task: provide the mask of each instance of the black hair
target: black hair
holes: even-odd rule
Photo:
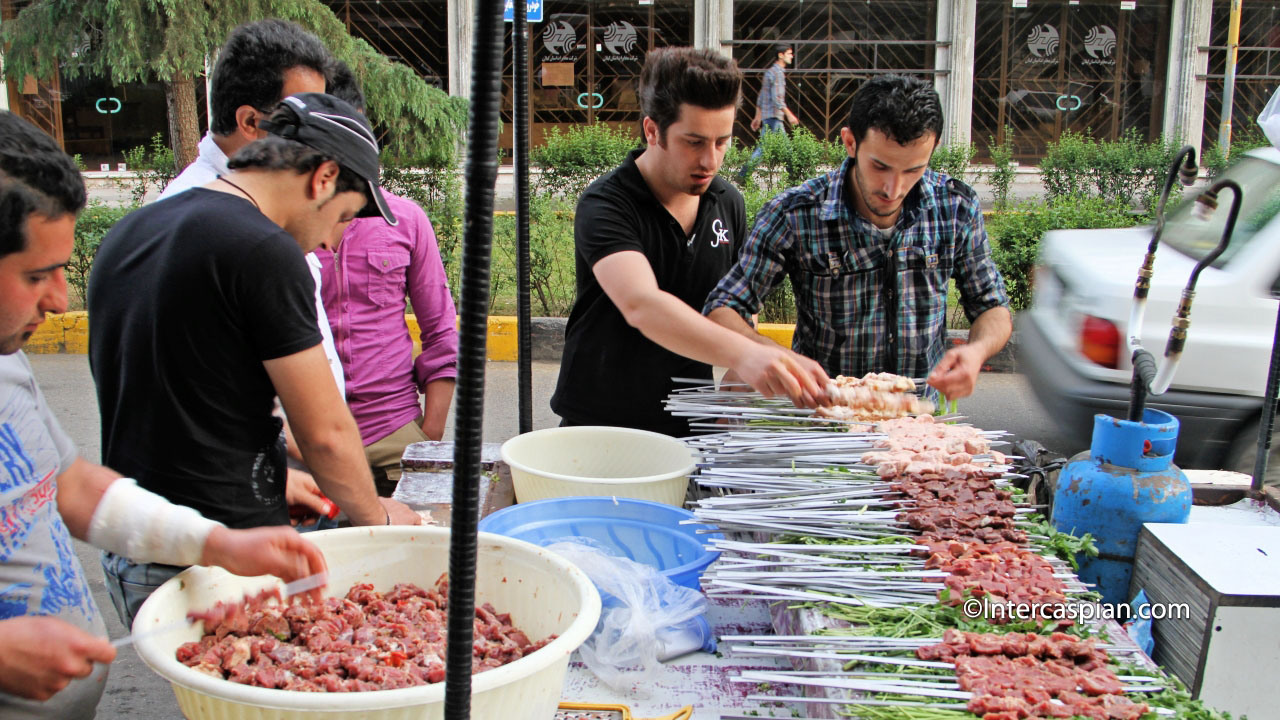
[[[932,84],[918,77],[893,74],[886,74],[869,79],[857,90],[852,98],[848,126],[857,142],[861,143],[869,129],[874,128],[899,144],[906,145],[932,132],[936,142],[940,139],[943,125],[943,115],[940,99]]]
[[[643,116],[651,118],[658,126],[660,138],[665,140],[666,130],[678,119],[681,104],[689,104],[708,109],[717,109],[738,105],[743,75],[734,61],[712,50],[686,47],[665,47],[650,51],[642,70],[639,83],[639,97]]]
[[[365,99],[358,81],[347,64],[339,60],[335,60],[331,78],[327,85],[327,93],[336,97],[348,103],[363,114],[365,110]]]
[[[775,47],[775,63],[778,56],[788,51],[792,50],[792,46],[788,43],[778,43]]]
[[[212,107],[211,130],[217,135],[229,135],[236,130],[236,110],[246,104],[267,113],[282,99],[285,71],[297,67],[308,68],[328,78],[333,61],[329,51],[317,37],[294,23],[277,19],[269,19],[238,26],[230,35],[219,53],[212,77]]]
[[[86,192],[82,176],[74,161],[62,151],[53,139],[26,120],[9,111],[0,111],[0,257],[26,249],[25,225],[29,215],[38,214],[50,219],[58,219],[67,214],[76,214],[86,205]]]
[[[227,167],[233,170],[249,169],[271,171],[291,171],[298,174],[310,174],[326,161],[338,161],[335,157],[299,142],[274,135],[269,135],[248,144],[228,160]],[[353,171],[339,164],[336,192],[357,192],[368,196],[368,182]]]

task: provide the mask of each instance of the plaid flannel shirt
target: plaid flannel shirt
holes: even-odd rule
[[[945,352],[946,305],[949,279],[955,278],[965,313],[971,321],[984,311],[1008,303],[1003,280],[992,260],[978,200],[971,187],[928,170],[906,198],[902,212],[889,237],[881,236],[872,224],[852,210],[845,196],[845,184],[853,162],[848,158],[839,169],[784,192],[761,208],[736,264],[707,298],[703,314],[725,305],[749,320],[786,273],[792,280],[798,319],[792,346],[795,352],[817,360],[829,374],[861,375],[874,371],[888,371],[917,378],[926,376]]]
[[[760,92],[758,98],[758,102],[761,118],[765,120],[772,119],[786,120],[783,110],[786,106],[785,99],[785,77],[782,65],[774,62],[764,73]]]

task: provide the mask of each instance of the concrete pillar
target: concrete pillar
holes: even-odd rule
[[[470,96],[472,75],[471,70],[474,14],[474,0],[448,0],[447,8],[448,18],[448,47],[450,62],[448,91],[450,95],[466,98]],[[535,32],[532,26],[530,32]]]
[[[945,75],[936,75],[935,84],[942,103],[944,122],[942,145],[969,143],[971,136],[971,125],[975,52],[974,41],[976,17],[976,0],[954,0],[937,4],[937,40],[950,45],[938,45],[935,54],[935,69],[948,71]]]
[[[1203,130],[1206,81],[1196,77],[1207,74],[1209,52],[1199,49],[1210,44],[1212,0],[1174,0],[1170,14],[1171,23],[1163,125],[1163,136],[1179,144],[1189,144],[1201,151],[1201,141]]]
[[[694,0],[694,31],[693,46],[699,48],[715,49],[732,58],[733,24],[733,0]]]

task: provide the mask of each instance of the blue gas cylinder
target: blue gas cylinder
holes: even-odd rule
[[[1096,558],[1080,557],[1080,579],[1095,584],[1105,603],[1127,603],[1138,536],[1143,523],[1186,523],[1192,503],[1192,492],[1185,474],[1172,463],[1179,426],[1178,419],[1162,411],[1146,409],[1141,423],[1096,414],[1090,452],[1076,457],[1060,474],[1054,497],[1051,522],[1058,531],[1078,535],[1091,534],[1100,553]]]

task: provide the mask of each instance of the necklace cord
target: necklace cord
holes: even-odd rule
[[[225,183],[240,192],[261,212],[261,207],[254,197],[240,186],[221,175],[217,175],[216,179]]]

